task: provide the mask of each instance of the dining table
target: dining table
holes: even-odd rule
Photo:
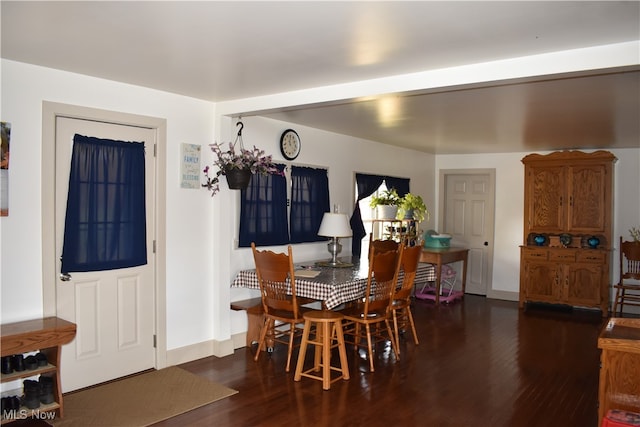
[[[368,260],[362,260],[358,257],[343,257],[338,259],[345,264],[340,267],[332,267],[324,266],[327,260],[309,261],[294,264],[295,273],[296,294],[301,297],[321,301],[324,309],[332,310],[343,304],[358,300],[364,296],[368,278]],[[260,289],[256,269],[246,269],[238,272],[231,285],[233,287],[240,287],[254,289]],[[415,278],[415,283],[427,282],[436,280],[436,272],[434,266],[430,264],[420,263]],[[399,276],[400,283],[404,276],[401,269]]]

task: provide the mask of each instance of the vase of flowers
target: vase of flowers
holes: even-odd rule
[[[272,174],[283,175],[284,173],[279,170],[273,162],[271,155],[265,155],[265,152],[254,146],[252,150],[243,149],[242,145],[238,148],[235,143],[228,143],[228,149],[223,151],[225,144],[219,143],[210,144],[211,149],[216,156],[214,164],[218,169],[214,177],[210,175],[210,167],[206,166],[203,171],[207,182],[201,185],[212,192],[212,196],[216,194],[219,190],[219,180],[221,175],[225,176],[230,189],[245,189],[249,184],[252,175],[257,174],[267,175]]]

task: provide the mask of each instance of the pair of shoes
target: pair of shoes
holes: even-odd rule
[[[24,361],[24,357],[22,354],[12,355],[12,364],[14,371],[19,372],[24,371],[25,369]]]
[[[2,374],[11,374],[13,371],[13,356],[3,356],[1,359],[1,370]]]
[[[34,370],[38,368],[38,361],[35,356],[32,355],[28,356],[24,359],[24,366],[26,370]]]
[[[40,390],[39,397],[40,403],[45,404],[49,404],[54,403],[55,400],[53,390],[54,381],[53,377],[41,375],[39,379]]]
[[[22,399],[22,403],[26,408],[31,409],[37,409],[40,405],[40,382],[33,380],[24,380],[23,385],[23,390],[24,394]]]
[[[48,363],[47,357],[44,353],[40,352],[35,355],[38,365],[38,367],[46,367]]]
[[[3,397],[1,400],[2,418],[9,418],[12,416],[9,414],[19,411],[20,407],[20,399],[16,396],[9,396],[7,397]]]

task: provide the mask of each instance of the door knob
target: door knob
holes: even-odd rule
[[[60,273],[59,277],[61,281],[70,281],[71,277],[71,275],[67,273]]]
[[[486,240],[484,243],[484,246],[488,246],[488,242]]]

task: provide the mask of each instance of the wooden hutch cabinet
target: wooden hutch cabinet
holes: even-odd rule
[[[611,153],[604,151],[589,153],[574,151],[562,151],[545,155],[531,154],[521,159],[525,166],[524,223],[524,243],[521,249],[520,308],[527,302],[540,302],[597,308],[607,317],[609,306],[609,271],[611,244],[611,230],[613,179],[613,164],[616,159]]]

